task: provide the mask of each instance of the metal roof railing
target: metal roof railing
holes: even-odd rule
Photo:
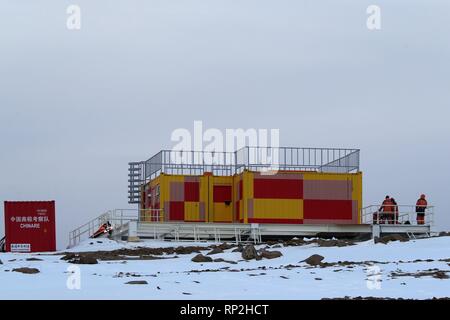
[[[140,187],[158,176],[162,173],[182,175],[203,175],[206,171],[218,176],[231,176],[244,170],[257,171],[307,171],[339,173],[359,172],[360,158],[360,149],[326,148],[275,147],[250,147],[246,146],[234,152],[195,151],[173,150],[162,150],[146,161],[134,162],[129,163],[129,186],[128,191],[129,203],[140,203]]]

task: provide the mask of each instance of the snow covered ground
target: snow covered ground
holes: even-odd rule
[[[240,253],[229,250],[211,257],[239,262],[235,264],[222,262],[195,263],[190,260],[197,254],[178,254],[177,258],[156,260],[131,260],[101,261],[95,265],[74,264],[61,260],[62,255],[0,253],[0,299],[312,299],[349,297],[380,297],[426,299],[436,297],[450,297],[450,279],[445,279],[450,273],[450,236],[403,242],[391,242],[387,244],[375,244],[372,240],[345,247],[319,247],[315,244],[268,249],[281,251],[283,256],[279,258],[247,261],[243,260]],[[99,242],[87,241],[69,251],[82,252],[140,247],[168,247],[197,245],[206,247],[212,243],[181,243],[154,241],[135,243],[118,242],[103,239]],[[332,263],[340,261],[367,262],[362,264],[338,265],[323,267],[312,267],[302,261],[315,253],[325,257],[324,262]],[[444,277],[440,279],[429,275],[417,277],[411,275],[392,277],[392,273],[415,273],[431,269],[443,271]],[[23,274],[11,270],[21,267],[37,268],[40,272],[35,274]],[[126,284],[126,282],[143,280],[149,284]],[[26,261],[30,258],[37,258],[43,261]],[[210,272],[192,272],[206,269]],[[373,265],[366,261],[376,261]],[[169,258],[174,255],[164,255]]]

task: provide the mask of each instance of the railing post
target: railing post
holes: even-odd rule
[[[123,212],[124,211],[120,210],[120,220],[119,218],[120,225],[121,230],[123,227]],[[114,210],[114,215],[116,219],[117,212],[118,211]]]

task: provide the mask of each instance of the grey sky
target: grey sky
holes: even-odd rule
[[[66,247],[68,231],[111,208],[127,207],[127,161],[145,159],[162,148],[171,148],[170,133],[180,127],[192,129],[194,120],[202,120],[206,128],[280,128],[281,145],[361,147],[365,205],[379,203],[387,193],[403,204],[412,204],[423,191],[437,207],[437,223],[441,229],[450,229],[450,199],[448,192],[450,149],[450,41],[450,2],[443,1],[229,0],[116,0],[42,1],[0,0],[0,200],[57,200],[58,248]],[[82,30],[69,32],[66,27],[66,7],[71,4],[79,4],[82,11]],[[366,8],[371,4],[380,5],[382,12],[382,31],[369,31],[366,27]]]

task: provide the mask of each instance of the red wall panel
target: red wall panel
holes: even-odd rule
[[[232,201],[232,187],[230,186],[216,185],[213,188],[213,201],[216,202],[221,202]]]
[[[200,200],[200,183],[198,182],[185,182],[184,185],[184,201],[193,202],[199,202]]]
[[[297,179],[254,179],[254,199],[303,199],[303,180]]]
[[[353,200],[304,200],[304,219],[347,219],[351,220],[353,213]]]
[[[172,222],[172,220],[177,221],[184,221],[184,210],[185,206],[183,201],[171,201],[169,205],[170,206],[169,211],[169,217]]]

